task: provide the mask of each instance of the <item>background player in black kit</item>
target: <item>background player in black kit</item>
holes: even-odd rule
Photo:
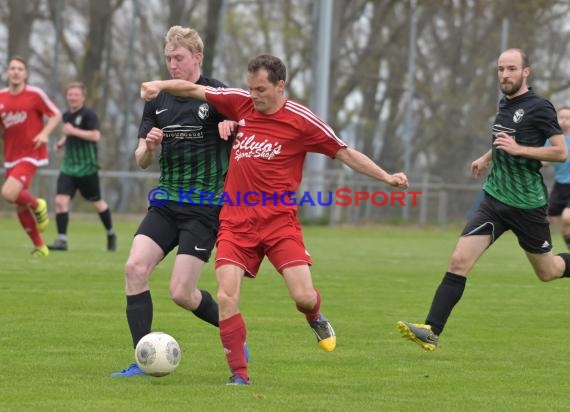
[[[557,120],[556,110],[549,101],[536,95],[527,84],[530,68],[528,57],[519,49],[508,49],[501,54],[498,60],[498,76],[503,94],[492,130],[492,149],[471,164],[471,172],[475,178],[493,164],[483,187],[485,196],[478,209],[466,225],[452,255],[448,268],[441,283],[437,289],[425,324],[415,324],[403,321],[396,323],[401,334],[427,350],[435,350],[452,309],[462,296],[468,274],[478,259],[492,243],[508,230],[513,231],[539,279],[546,282],[565,277],[570,277],[570,253],[552,254],[551,234],[546,214],[547,193],[540,170],[542,166],[541,161],[564,162],[567,157],[567,149],[563,134]],[[551,146],[544,146],[548,139]]]
[[[108,251],[115,251],[117,240],[112,224],[111,212],[107,203],[101,196],[97,150],[97,145],[100,138],[100,125],[98,116],[92,109],[85,107],[86,93],[85,86],[77,81],[68,85],[66,89],[66,98],[68,109],[63,115],[63,137],[59,139],[55,146],[56,150],[64,148],[65,152],[57,183],[57,193],[55,199],[55,206],[57,229],[58,234],[57,239],[47,247],[51,250],[66,251],[68,247],[67,233],[69,218],[70,204],[77,190],[87,200],[93,204],[106,231]]]
[[[218,124],[225,119],[208,103],[190,98],[182,98],[162,93],[155,99],[145,104],[135,156],[139,167],[146,168],[152,163],[156,153],[160,148],[160,175],[157,193],[162,193],[162,202],[154,199],[133,240],[130,254],[125,266],[126,282],[126,313],[134,347],[143,336],[151,332],[153,309],[148,280],[155,266],[172,250],[178,246],[170,281],[170,296],[175,303],[212,325],[218,326],[218,306],[208,291],[196,289],[204,263],[208,261],[216,239],[220,206],[214,206],[221,196],[228,166],[231,142],[219,138]],[[164,50],[166,64],[172,78],[189,80],[204,85],[216,87],[226,87],[222,82],[201,76],[201,64],[203,56],[203,42],[195,30],[173,25],[166,34]],[[144,375],[135,362],[125,369],[111,375],[122,377]],[[201,205],[200,192],[214,193],[215,197],[212,202]]]

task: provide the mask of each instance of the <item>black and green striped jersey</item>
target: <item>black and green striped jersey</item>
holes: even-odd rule
[[[159,188],[167,191],[169,200],[183,203],[208,205],[219,201],[222,195],[224,182],[228,167],[231,142],[222,140],[219,136],[218,123],[225,119],[211,104],[197,99],[178,97],[162,92],[156,98],[146,103],[138,134],[139,138],[145,138],[148,132],[154,127],[162,129],[163,135],[159,164],[160,168]],[[207,86],[226,87],[222,82],[201,76],[196,83]]]
[[[500,201],[510,206],[522,209],[528,209],[541,207],[547,204],[547,191],[540,170],[542,166],[540,161],[519,156],[513,156],[502,150],[497,150],[493,144],[492,149],[492,167],[483,186],[483,190]],[[494,142],[497,133],[504,132],[514,137],[517,143],[521,145],[535,147],[542,147],[549,138],[563,133],[558,123],[556,111],[551,102],[536,95],[531,89],[526,93],[511,99],[504,97],[499,101],[499,107],[492,130],[491,137]]]
[[[80,138],[72,135],[67,135],[65,143],[65,152],[63,161],[60,170],[67,175],[78,177],[87,176],[96,173],[99,169],[97,157],[97,143]],[[91,109],[84,107],[72,113],[68,111],[63,114],[63,123],[70,123],[75,127],[84,130],[99,130],[100,127],[98,115]]]

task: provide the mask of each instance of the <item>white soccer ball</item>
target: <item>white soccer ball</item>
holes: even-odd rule
[[[146,374],[157,377],[165,376],[175,370],[179,364],[181,359],[181,352],[178,342],[171,336],[162,332],[151,332],[140,339],[135,348],[135,358],[138,365]]]

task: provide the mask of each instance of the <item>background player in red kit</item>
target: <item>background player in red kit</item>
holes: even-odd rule
[[[4,164],[6,172],[6,179],[2,187],[2,197],[11,203],[15,204],[19,221],[34,244],[33,255],[40,257],[49,255],[49,251],[39,232],[44,231],[49,222],[46,201],[35,197],[28,190],[37,168],[48,164],[48,152],[47,145],[49,136],[61,119],[60,111],[41,89],[26,84],[28,73],[26,61],[19,57],[13,57],[10,61],[8,67],[8,87],[0,90],[0,125],[3,130],[4,146]],[[44,116],[50,119],[44,125]]]
[[[250,384],[243,347],[246,337],[246,327],[238,307],[241,284],[244,274],[254,278],[265,255],[282,276],[299,311],[303,313],[315,333],[320,347],[327,351],[335,350],[336,338],[333,328],[320,311],[321,299],[319,292],[314,288],[309,267],[312,261],[305,247],[294,201],[281,201],[287,193],[294,194],[300,184],[306,152],[317,152],[340,160],[356,171],[393,186],[406,189],[409,183],[404,173],[388,174],[365,155],[346,146],[326,123],[305,107],[284,97],[286,69],[281,60],[271,55],[260,55],[249,62],[247,79],[249,92],[240,89],[207,87],[180,80],[159,81],[142,83],[141,97],[150,101],[162,90],[172,94],[206,100],[214,105],[218,111],[237,122],[239,128],[232,150],[229,169],[225,184],[225,193],[230,200],[238,198],[238,193],[252,192],[258,195],[259,206],[237,206],[226,203],[222,208],[217,243],[216,262],[220,323],[220,335],[228,363],[233,374],[228,384]],[[229,134],[221,130],[221,136]]]

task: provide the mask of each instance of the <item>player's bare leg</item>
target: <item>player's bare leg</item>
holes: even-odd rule
[[[288,288],[290,294],[296,304],[297,309],[304,314],[309,325],[315,334],[319,347],[328,352],[333,351],[336,347],[336,335],[331,325],[324,315],[320,312],[320,304],[321,300],[319,291],[314,288],[309,267],[305,264],[300,266],[288,267],[282,270],[282,274]]]

